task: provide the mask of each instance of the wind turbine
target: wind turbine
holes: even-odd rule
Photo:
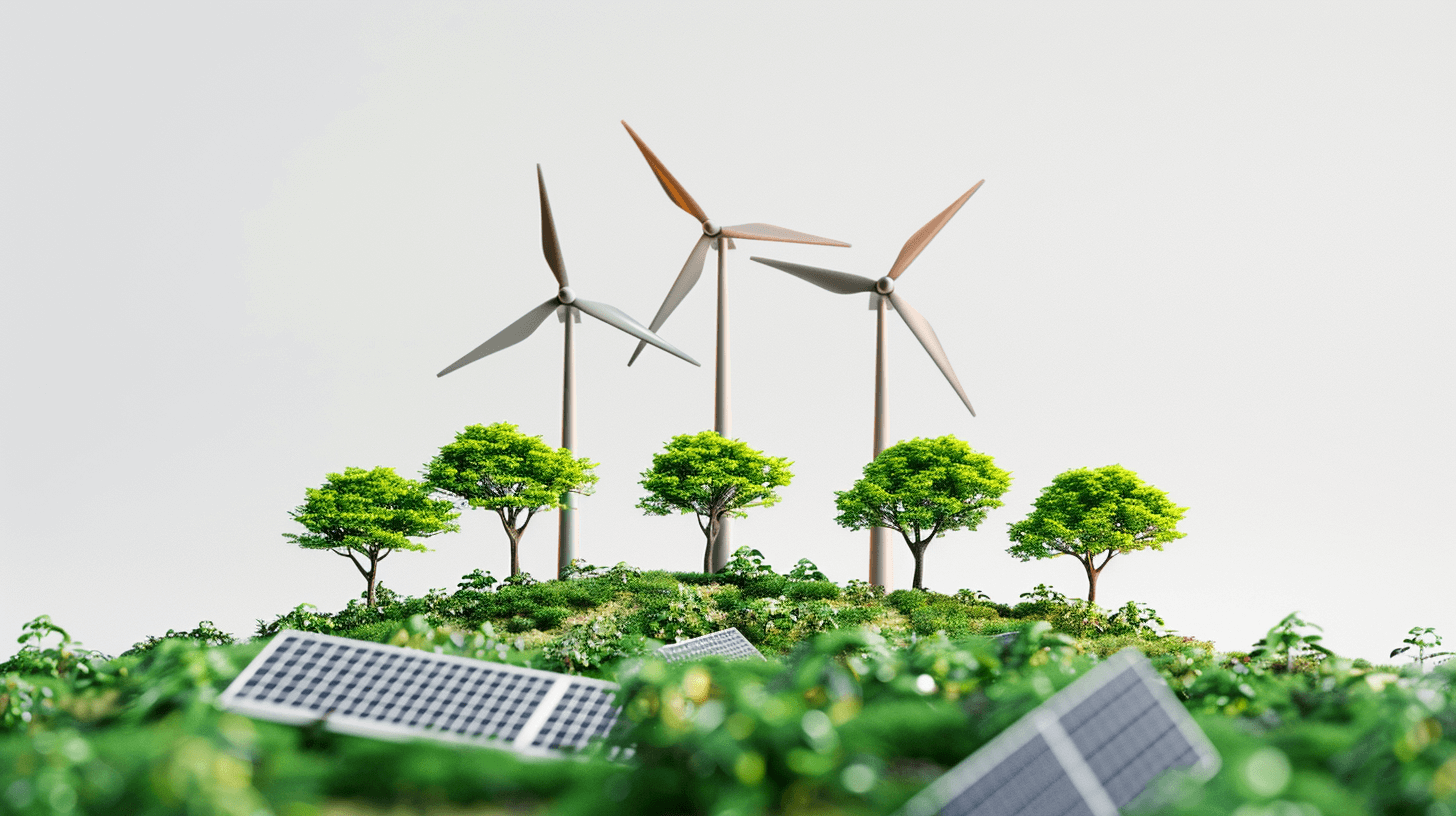
[[[756,257],[750,259],[776,268],[837,294],[871,293],[870,307],[877,310],[877,328],[874,431],[874,453],[876,457],[885,449],[887,440],[888,374],[886,312],[891,309],[898,313],[944,375],[973,417],[975,412],[931,326],[896,290],[896,281],[982,184],[983,179],[919,230],[906,242],[888,273],[878,281],[852,274],[793,263]],[[869,577],[870,584],[887,587],[893,582],[887,528],[871,527]]]
[[[543,176],[539,163],[537,169],[540,194],[543,250],[547,263],[559,286],[557,295],[538,306],[438,373],[440,377],[477,360],[521,342],[533,333],[552,311],[557,311],[565,330],[563,397],[562,447],[573,451],[576,446],[574,334],[573,323],[580,323],[580,313],[584,313],[698,366],[696,360],[669,344],[628,315],[612,306],[579,298],[570,286],[556,233]],[[574,557],[576,533],[575,494],[568,492],[560,515],[558,551],[558,576]]]
[[[845,247],[851,244],[761,223],[752,223],[723,227],[716,225],[630,126],[621,122],[638,147],[669,198],[680,208],[701,222],[702,233],[650,325],[651,332],[659,329],[700,278],[709,248],[717,250],[717,283],[716,360],[714,430],[724,437],[731,437],[731,416],[729,341],[726,271],[726,250],[735,249],[733,238]],[[712,565],[715,571],[724,567],[730,554],[731,520],[725,518],[713,550]],[[632,365],[646,344],[640,342],[627,364]]]

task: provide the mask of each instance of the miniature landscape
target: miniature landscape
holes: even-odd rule
[[[209,624],[149,637],[115,659],[87,651],[56,623],[42,617],[25,626],[21,651],[1,666],[0,812],[30,814],[105,813],[348,814],[419,813],[888,813],[1098,661],[1130,645],[1145,652],[1217,748],[1223,768],[1209,783],[1182,788],[1160,814],[1442,814],[1456,801],[1456,710],[1451,665],[1373,666],[1326,653],[1316,627],[1291,614],[1249,651],[1218,651],[1215,644],[1169,630],[1153,609],[1137,602],[1111,612],[1039,585],[1008,604],[967,589],[946,593],[830,583],[807,559],[780,573],[749,548],[740,548],[720,574],[678,573],[572,563],[565,578],[538,582],[523,573],[501,581],[478,569],[449,589],[406,598],[378,585],[374,607],[363,597],[332,613],[304,605],[259,623],[247,642]],[[504,751],[376,740],[254,720],[220,709],[217,696],[277,632],[286,629],[319,632],[619,682],[623,726],[610,741],[634,747],[630,761],[612,761],[606,744],[566,759],[525,759]],[[663,662],[653,648],[735,625],[769,660]],[[1433,662],[1440,637],[1414,629],[1400,660]],[[990,635],[1018,632],[1005,646]]]

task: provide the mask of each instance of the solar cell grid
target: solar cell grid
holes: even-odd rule
[[[329,636],[287,631],[276,637],[223,694],[223,705],[245,714],[292,723],[324,721],[330,729],[386,738],[423,737],[477,743],[494,740],[496,745],[532,753],[549,753],[551,749],[578,748],[605,732],[618,713],[611,703],[612,683]],[[536,739],[552,710],[562,712],[551,725],[555,729],[545,741]],[[574,692],[567,706],[557,706],[569,688]]]
[[[728,659],[744,659],[757,658],[764,661],[762,654],[734,627],[661,647],[657,650],[657,654],[670,662],[694,659],[707,656],[716,656]]]
[[[904,805],[903,816],[976,816],[1080,814],[1115,816],[1119,809],[1147,794],[1149,781],[1171,768],[1184,768],[1204,780],[1217,770],[1218,758],[1210,744],[1147,661],[1136,649],[1126,649],[1099,665],[1021,719]]]

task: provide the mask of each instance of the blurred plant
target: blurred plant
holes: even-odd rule
[[[88,674],[92,671],[92,662],[110,659],[102,653],[81,648],[80,642],[73,642],[66,630],[53,623],[48,615],[41,615],[22,625],[22,635],[16,640],[22,647],[17,653],[0,665],[0,676],[7,673],[26,674],[41,674],[57,678]],[[58,636],[58,642],[53,646],[44,646],[44,641],[52,635]]]
[[[1318,643],[1323,636],[1300,631],[1303,626],[1322,631],[1320,626],[1303,621],[1296,612],[1287,616],[1261,639],[1254,644],[1255,648],[1250,651],[1251,657],[1267,660],[1276,660],[1282,656],[1285,661],[1285,672],[1293,672],[1295,659],[1299,653],[1313,651],[1328,656],[1333,655],[1332,651]]]
[[[857,604],[867,604],[877,602],[885,596],[885,586],[875,585],[861,579],[852,579],[845,585],[843,596],[846,601]]]
[[[1417,650],[1417,654],[1413,657],[1419,670],[1424,670],[1424,660],[1436,657],[1456,655],[1456,652],[1447,651],[1427,653],[1427,650],[1433,649],[1441,645],[1443,641],[1440,635],[1431,627],[1414,627],[1408,631],[1408,637],[1401,641],[1409,645],[1393,650],[1390,654],[1391,658],[1408,651],[1414,646]]]
[[[335,631],[335,622],[330,614],[318,612],[315,604],[301,603],[289,612],[281,615],[268,624],[258,618],[254,639],[269,638],[286,629],[326,634]],[[148,651],[157,644],[150,644],[144,651]],[[382,583],[377,589],[383,590]]]
[[[165,639],[185,639],[197,641],[206,646],[232,645],[235,641],[233,636],[216,628],[212,621],[203,620],[193,630],[180,632],[170,629],[162,636],[147,636],[145,640],[134,644],[130,649],[122,653],[122,656],[141,654],[151,650]]]

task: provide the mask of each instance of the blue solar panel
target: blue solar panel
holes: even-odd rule
[[[494,746],[536,755],[580,748],[607,733],[619,713],[613,702],[614,683],[331,636],[287,630],[278,634],[222,694],[225,708],[264,719],[297,724],[322,721],[331,730],[392,739],[422,738]]]
[[[715,656],[727,659],[754,659],[765,660],[762,654],[734,627],[661,647],[657,650],[657,654],[669,662],[697,659],[708,656]]]
[[[1028,714],[909,801],[901,811],[902,816],[1009,816],[1116,815],[1120,808],[1146,794],[1150,781],[1171,769],[1182,769],[1205,780],[1217,770],[1219,758],[1210,744],[1144,656],[1135,649],[1126,649],[1099,665]]]

